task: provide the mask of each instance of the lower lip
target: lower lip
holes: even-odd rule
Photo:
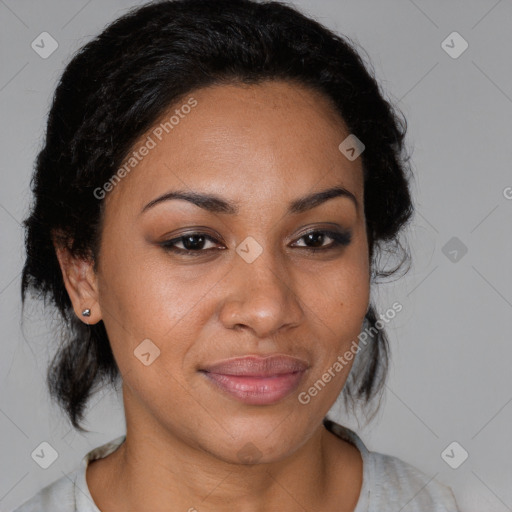
[[[203,372],[216,386],[231,396],[246,404],[257,405],[267,405],[275,403],[281,400],[287,396],[297,388],[304,374],[304,370],[299,372],[284,374],[268,377],[263,377],[226,375],[207,372]]]

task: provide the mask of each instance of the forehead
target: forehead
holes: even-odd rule
[[[273,81],[254,85],[215,85],[191,92],[173,105],[132,148],[136,151],[143,146],[152,146],[107,197],[109,201],[132,201],[139,210],[156,195],[168,188],[189,188],[249,200],[266,196],[269,201],[278,197],[300,195],[319,182],[323,185],[342,184],[357,194],[362,194],[362,167],[360,158],[350,162],[337,147],[350,134],[346,126],[327,97],[306,87],[287,82]]]

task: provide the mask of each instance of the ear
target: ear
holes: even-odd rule
[[[53,237],[53,241],[63,278],[64,284],[73,306],[75,313],[79,319],[88,324],[94,324],[100,321],[102,317],[99,305],[98,288],[97,276],[93,268],[95,262],[91,259],[85,259],[76,257],[71,254],[69,249]],[[85,316],[81,313],[86,309],[90,309],[90,316]]]

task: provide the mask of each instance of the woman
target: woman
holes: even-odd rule
[[[369,297],[371,280],[387,273],[377,268],[379,251],[396,242],[412,211],[404,146],[405,128],[380,91],[352,44],[282,3],[245,0],[185,0],[150,3],[121,17],[78,52],[67,67],[58,86],[48,120],[46,143],[38,157],[33,184],[35,203],[25,224],[27,256],[23,274],[23,296],[32,287],[53,300],[68,330],[49,372],[50,390],[78,430],[88,398],[101,382],[122,383],[127,434],[88,453],[75,471],[42,490],[17,511],[223,511],[231,510],[392,511],[457,511],[451,490],[398,458],[369,451],[355,432],[325,417],[342,390],[347,406],[362,400],[370,406],[381,393],[387,368],[387,338]],[[371,336],[361,337],[363,325]]]

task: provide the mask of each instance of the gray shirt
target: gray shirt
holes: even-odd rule
[[[357,434],[348,428],[326,419],[323,424],[334,434],[350,442],[358,448],[362,456],[363,464],[363,481],[359,499],[353,512],[459,512],[455,498],[450,488],[440,483],[411,465],[396,457],[368,450]],[[12,512],[101,512],[94,502],[87,486],[85,475],[89,461],[105,457],[117,449],[127,437],[123,435],[87,453],[81,461],[79,466],[69,474],[42,489],[30,499]]]

